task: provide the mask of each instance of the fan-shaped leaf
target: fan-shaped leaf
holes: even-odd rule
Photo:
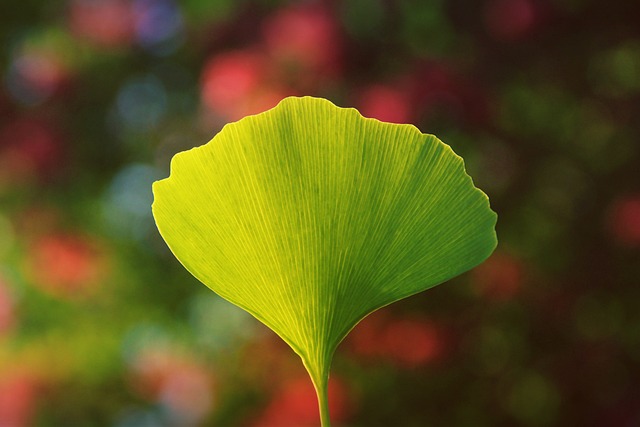
[[[490,210],[487,196],[477,189],[465,172],[462,159],[436,137],[423,134],[413,126],[384,123],[363,117],[354,109],[339,108],[326,100],[307,97],[286,99],[270,111],[229,124],[207,144],[176,155],[172,161],[170,177],[154,184],[153,212],[159,230],[176,257],[197,278],[221,296],[248,311],[282,337],[300,355],[313,380],[322,403],[332,356],[341,339],[366,315],[383,306],[446,281],[482,262],[494,250],[496,214]],[[328,423],[327,413],[323,411],[323,423]]]

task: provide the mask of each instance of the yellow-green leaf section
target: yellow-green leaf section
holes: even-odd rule
[[[172,160],[170,177],[154,183],[153,214],[161,234],[179,261],[197,278],[222,297],[243,308],[277,333],[300,355],[313,380],[323,407],[331,359],[340,341],[366,315],[383,306],[437,285],[475,266],[488,257],[497,244],[495,232],[496,215],[490,208],[487,196],[474,186],[459,156],[434,136],[423,134],[415,126],[392,124],[364,118],[354,109],[339,108],[325,99],[288,97],[272,110],[227,125],[207,144],[176,155]],[[321,411],[324,426],[329,424],[325,406]]]

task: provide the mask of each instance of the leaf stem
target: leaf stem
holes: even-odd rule
[[[328,392],[329,370],[331,362],[331,357],[327,357],[315,359],[317,363],[309,363],[308,358],[302,357],[303,363],[310,376],[315,389],[318,403],[321,425],[321,427],[331,427],[330,415],[328,401]],[[317,360],[322,360],[318,364]]]
[[[328,375],[323,375],[318,384],[314,381],[318,402],[321,422],[321,427],[331,427],[331,423],[329,410],[328,403]]]

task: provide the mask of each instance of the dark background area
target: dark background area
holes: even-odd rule
[[[307,1],[157,0],[20,1],[0,3],[0,419],[0,426],[305,426],[319,423],[314,392],[297,356],[269,330],[198,283],[175,260],[156,231],[151,214],[151,183],[168,175],[169,160],[176,152],[206,143],[226,123],[270,108],[287,95],[315,95],[386,121],[411,123],[443,140],[466,159],[467,169],[498,213],[498,250],[483,265],[441,286],[381,310],[361,323],[339,348],[334,363],[330,398],[336,426],[636,426],[640,424],[640,88],[640,4],[632,1],[560,0],[397,0]]]

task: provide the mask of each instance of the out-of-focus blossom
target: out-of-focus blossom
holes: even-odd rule
[[[490,0],[485,3],[484,17],[484,21],[487,32],[497,40],[508,42],[517,41],[530,33],[534,28],[539,18],[539,12],[536,6],[532,0]]]
[[[126,47],[131,43],[134,37],[134,16],[132,2],[125,0],[72,0],[69,5],[69,24],[71,29],[77,37],[102,47],[113,48]]]
[[[214,398],[213,380],[210,373],[202,365],[187,357],[176,353],[174,349],[163,346],[151,347],[141,349],[134,357],[131,362],[132,386],[143,398],[157,402],[164,406],[171,412],[172,418],[184,425],[192,425],[196,424],[206,417],[213,408]]]
[[[86,62],[85,50],[67,31],[57,27],[35,28],[20,34],[10,46],[10,53],[7,72],[3,78],[7,93],[15,102],[30,107],[41,104],[52,99],[59,100],[72,88],[81,65]],[[2,113],[2,98],[0,94],[0,113]]]
[[[390,322],[383,331],[382,340],[385,352],[393,362],[402,367],[411,368],[422,366],[439,358],[444,350],[444,345],[441,331],[432,323],[422,320],[410,318],[402,318]]]
[[[27,373],[19,371],[14,372],[5,370],[0,373],[0,426],[15,427],[26,427],[32,424],[38,391],[38,385],[34,378]]]
[[[26,274],[35,285],[44,291],[60,297],[71,298],[81,298],[90,295],[106,276],[106,260],[103,252],[97,243],[87,237],[75,234],[57,233],[50,233],[37,238],[31,243],[26,264]]]
[[[436,325],[423,319],[409,317],[391,318],[384,311],[374,313],[361,322],[354,330],[347,339],[353,353],[365,359],[387,361],[404,368],[414,368],[425,365],[440,358],[445,350],[445,345],[443,333]]]
[[[341,48],[338,31],[338,27],[333,16],[323,7],[309,4],[292,6],[278,11],[266,20],[263,31],[267,51],[269,55],[278,65],[285,79],[294,81],[302,89],[307,89],[315,86],[318,82],[333,78],[339,73],[341,65]]]
[[[212,408],[213,400],[213,393],[211,381],[207,373],[203,368],[193,365],[188,365],[174,369],[170,376],[167,377],[162,389],[160,396],[160,402],[171,409],[176,415],[179,420],[194,424],[203,419],[208,415]]]
[[[615,201],[610,209],[608,218],[609,226],[615,240],[625,247],[640,247],[640,194],[634,194],[627,197]]]
[[[64,151],[60,137],[50,124],[31,118],[22,118],[6,124],[0,131],[0,190],[4,188],[18,187],[22,185],[32,183],[37,180],[45,180],[54,176],[63,167]]]
[[[173,0],[135,0],[133,3],[133,8],[135,31],[137,42],[144,48],[154,53],[165,54],[171,53],[179,44],[182,40],[183,32],[183,22],[179,7]]]
[[[5,279],[0,275],[0,337],[4,334],[11,330],[15,323],[16,319],[15,315],[14,298]]]
[[[359,97],[358,108],[363,116],[377,119],[381,121],[396,123],[408,123],[413,120],[412,113],[412,109],[410,101],[410,97],[405,91],[391,87],[382,85],[373,85],[363,90]]]
[[[27,105],[37,104],[46,100],[60,90],[70,78],[70,72],[62,60],[55,53],[42,50],[34,50],[21,53],[13,58],[6,80],[8,90],[15,99]]]
[[[278,390],[265,410],[252,425],[252,427],[310,427],[318,425],[318,403],[314,388],[308,377],[294,379],[286,383],[281,390]],[[328,403],[331,415],[332,423],[341,424],[347,420],[352,409],[352,404],[348,399],[348,394],[345,384],[333,375],[329,381],[328,392]]]
[[[236,120],[247,115],[259,113],[275,106],[283,98],[292,93],[273,84],[270,78],[269,61],[265,55],[254,49],[246,49],[227,52],[213,56],[204,67],[201,80],[202,98],[205,107],[214,113],[227,120]]]
[[[296,6],[278,11],[266,21],[263,30],[265,44],[215,55],[205,64],[201,78],[201,94],[203,103],[207,110],[225,120],[237,120],[245,116],[262,112],[275,106],[282,99],[299,91],[307,93],[317,88],[319,83],[332,78],[338,73],[340,60],[340,47],[338,42],[337,27],[332,16],[323,8],[315,6]]]
[[[257,89],[264,80],[263,76],[266,68],[266,58],[258,52],[251,50],[239,50],[217,55],[211,58],[204,67],[202,79],[203,100],[206,106],[217,112],[223,112],[227,109],[243,104]]]
[[[368,316],[356,326],[352,332],[346,338],[348,345],[352,352],[358,356],[365,358],[377,358],[385,351],[381,344],[381,332],[389,321],[389,317],[386,310],[378,310]]]
[[[525,275],[524,266],[520,260],[505,252],[496,252],[487,260],[472,271],[472,282],[477,292],[481,295],[487,298],[498,301],[509,300],[518,294],[522,288]]]

